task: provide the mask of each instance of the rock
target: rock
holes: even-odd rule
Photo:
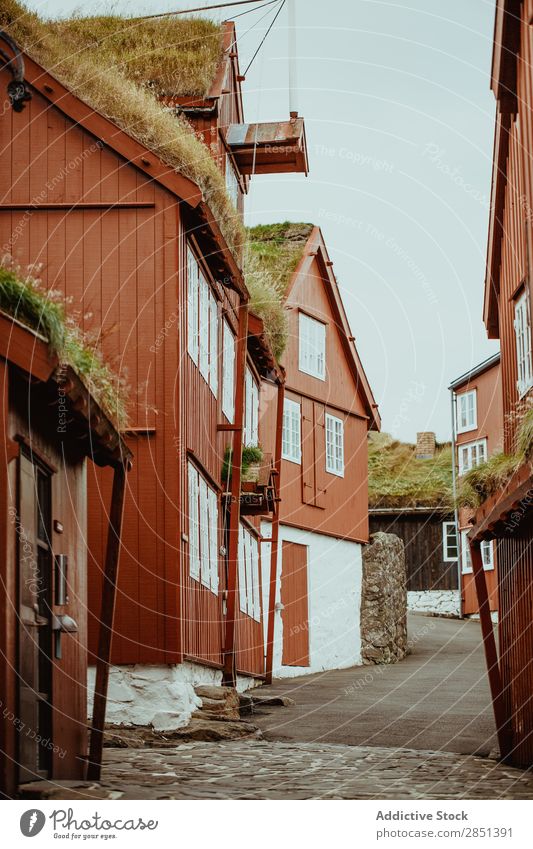
[[[254,703],[253,699],[250,695],[242,692],[239,696],[239,710],[240,716],[244,716],[251,715],[253,712]]]
[[[197,685],[195,688],[195,692],[199,697],[214,700],[224,700],[229,696],[236,692],[234,688],[212,685]]]
[[[263,695],[265,696],[257,695],[259,696],[252,695],[251,698],[254,706],[286,706],[284,707],[295,705],[295,701],[289,697],[285,696],[273,696]]]
[[[220,715],[228,719],[239,720],[240,716],[240,702],[239,695],[235,688],[227,687],[219,687],[207,685],[203,685],[195,687],[195,693],[200,698],[202,703],[199,710],[194,714],[205,713],[211,717]]]
[[[200,741],[211,742],[235,740],[252,736],[256,739],[261,739],[262,735],[257,726],[240,720],[235,722],[231,721],[221,722],[216,720],[212,721],[201,718],[193,717],[189,725],[185,728],[172,732],[172,741],[178,740],[182,742],[189,741]]]
[[[361,607],[361,625],[362,659],[364,664],[380,664],[397,662],[407,655],[407,609],[406,576],[404,545],[401,539],[395,535],[379,532],[371,536],[370,544],[363,549],[363,585]]]

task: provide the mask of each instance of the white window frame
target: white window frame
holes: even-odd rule
[[[298,402],[286,397],[284,400],[283,419],[282,448],[282,458],[289,461],[300,465],[302,460],[301,437],[301,404]]]
[[[529,290],[525,289],[515,302],[515,313],[514,322],[517,362],[517,388],[520,399],[529,391],[533,385],[533,362],[531,332],[530,305]]]
[[[461,541],[461,574],[471,574],[473,570],[468,539],[468,528],[460,531]]]
[[[473,574],[473,568],[468,541],[468,529],[461,530],[461,570],[462,574]],[[490,571],[494,570],[494,544],[492,540],[483,540],[480,545],[483,567],[484,571]]]
[[[247,365],[245,375],[245,405],[244,428],[244,437],[243,442],[245,446],[257,446],[259,438],[258,428],[259,426],[259,386],[251,370]]]
[[[443,553],[443,562],[457,562],[459,555],[459,543],[457,535],[457,529],[455,521],[442,522]],[[450,544],[450,527],[455,537],[455,544]],[[454,557],[450,552],[450,548],[454,548],[456,552]]]
[[[240,185],[238,177],[230,155],[226,153],[226,159],[225,180],[226,190],[235,208],[238,209],[238,204],[240,193]]]
[[[230,423],[234,422],[235,399],[235,337],[226,319],[223,319],[223,339],[222,343],[223,353],[223,359],[222,370],[223,374],[222,383],[222,412]]]
[[[219,331],[218,302],[210,284],[202,269],[197,256],[191,245],[187,243],[187,350],[193,361],[199,368],[201,374],[215,396],[218,396],[218,337]]]
[[[326,325],[322,322],[309,316],[303,312],[299,312],[299,370],[325,382],[326,374]]]
[[[326,472],[344,478],[344,420],[327,413],[325,415],[325,434],[326,456]]]
[[[261,595],[259,561],[259,543],[256,536],[240,522],[239,531],[238,564],[239,590],[239,605],[241,612],[249,616],[257,622],[261,622]]]
[[[476,467],[487,460],[488,453],[487,442],[487,438],[481,439],[466,443],[462,443],[457,446],[458,456],[458,475],[461,476],[471,469]],[[467,456],[467,461],[465,464],[465,452]],[[475,462],[472,461],[475,453]]]
[[[456,430],[457,434],[465,433],[477,429],[477,389],[473,389],[466,392],[457,394],[456,419]],[[468,403],[471,398],[473,399],[472,408],[472,419],[468,419]],[[466,424],[461,424],[463,415],[462,407],[464,403],[466,416],[465,415]]]
[[[188,461],[189,523],[189,576],[218,596],[219,587],[219,555],[218,534],[219,522],[218,495],[193,463]]]

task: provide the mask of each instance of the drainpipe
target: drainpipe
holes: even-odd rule
[[[458,570],[459,606],[459,615],[462,620],[463,616],[463,606],[462,567],[462,549],[460,532],[459,527],[459,513],[456,500],[457,494],[457,476],[456,453],[457,448],[456,443],[456,413],[457,397],[454,389],[450,386],[451,396],[452,441],[452,488],[454,504],[454,518],[456,529],[456,534],[458,554],[457,566]]]
[[[265,678],[267,684],[272,683],[274,633],[275,627],[275,602],[276,598],[280,513],[280,502],[276,501],[275,512],[272,524],[271,547],[271,558],[269,600],[267,631]],[[283,429],[283,415],[286,375],[285,370],[281,366],[278,382],[275,448],[275,466],[277,482],[277,493],[278,499],[280,494],[281,476],[282,439]]]
[[[235,687],[237,682],[236,663],[236,621],[238,582],[238,568],[240,513],[241,475],[243,439],[244,395],[248,329],[248,298],[243,296],[239,308],[239,326],[237,346],[237,361],[233,435],[231,463],[230,510],[228,540],[228,569],[227,602],[224,654],[223,685]]]

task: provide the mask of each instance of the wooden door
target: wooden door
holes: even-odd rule
[[[22,453],[20,457],[18,544],[19,596],[18,679],[19,713],[19,782],[48,777],[50,772],[52,744],[51,739],[52,664],[51,565],[50,531],[51,517],[51,476]]]
[[[288,666],[309,666],[309,637],[308,604],[307,553],[307,546],[283,540],[282,547],[281,599],[283,606],[282,615],[283,635],[282,664]]]

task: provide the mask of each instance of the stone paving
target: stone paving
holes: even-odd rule
[[[192,743],[166,749],[113,749],[105,751],[105,765],[101,785],[70,785],[69,789],[49,786],[47,798],[70,799],[97,798],[126,799],[451,799],[533,799],[533,774],[500,765],[495,760],[446,752],[309,743],[288,743],[253,740],[240,740],[229,743]]]

